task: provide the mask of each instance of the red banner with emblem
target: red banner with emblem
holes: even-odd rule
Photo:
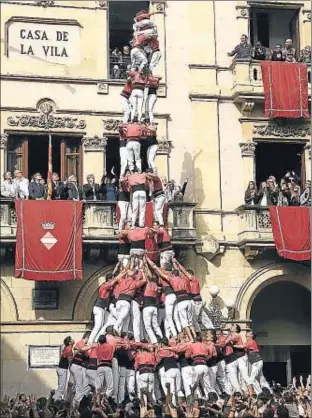
[[[279,256],[288,259],[298,261],[311,260],[310,225],[310,207],[284,207],[272,206],[269,208],[270,212],[274,240]]]
[[[42,281],[61,281],[77,279],[82,279],[82,202],[76,201],[48,201],[16,200],[17,226],[15,268],[15,277],[20,278]]]

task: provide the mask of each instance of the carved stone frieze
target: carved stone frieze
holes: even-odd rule
[[[308,151],[309,158],[311,161],[311,144],[309,143],[310,144],[306,144],[305,149],[306,150]]]
[[[283,138],[284,137],[299,137],[304,138],[311,135],[310,127],[306,126],[286,125],[283,126],[274,123],[270,124],[264,124],[254,125],[253,130],[253,134],[261,136],[266,136],[264,137],[270,136]]]
[[[85,151],[104,151],[106,147],[107,143],[107,138],[105,137],[100,137],[96,135],[97,136],[92,137],[88,137],[86,136],[82,138],[82,143],[84,147]]]
[[[108,83],[103,82],[99,82],[97,85],[97,93],[100,94],[108,94],[109,92],[109,87]]]
[[[215,256],[221,252],[219,242],[215,237],[211,235],[207,235],[207,236],[202,238],[202,245],[198,246],[195,246],[196,252],[205,258],[209,261],[213,259]]]
[[[49,115],[55,112],[56,110],[56,105],[54,101],[50,99],[41,99],[37,104],[37,110],[41,113],[45,115]]]
[[[66,128],[71,129],[86,129],[86,124],[85,120],[76,118],[68,117],[57,117],[50,115],[48,116],[44,115],[36,116],[25,114],[21,116],[8,116],[7,121],[8,125],[14,127],[32,127],[44,129]]]
[[[241,105],[241,111],[244,117],[245,116],[250,116],[254,107],[255,103],[256,102],[247,101],[243,101]]]
[[[236,6],[237,14],[236,18],[239,19],[248,19],[249,17],[249,10],[248,6]]]
[[[158,144],[157,155],[168,155],[171,153],[171,149],[173,148],[172,142],[171,141],[167,141],[163,139],[163,140],[158,141]]]
[[[103,119],[104,126],[104,130],[107,131],[114,131],[118,132],[119,127],[122,123],[122,120],[114,119]]]
[[[8,133],[1,133],[0,136],[0,149],[5,149],[7,146],[8,137]]]
[[[52,0],[35,0],[35,4],[36,6],[49,7],[54,5],[54,1]]]
[[[239,144],[241,148],[241,153],[242,157],[255,157],[256,143],[251,141],[247,141]]]
[[[99,7],[104,9],[108,8],[108,1],[106,0],[99,0],[98,3]]]

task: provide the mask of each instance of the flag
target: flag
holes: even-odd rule
[[[82,279],[82,201],[48,201],[18,200],[15,202],[17,217],[16,253],[15,260],[15,277],[29,280],[60,281],[78,279]]]
[[[49,138],[48,157],[48,166],[47,185],[47,199],[50,200],[52,199],[52,194],[53,190],[52,183],[52,173],[53,169],[52,162],[52,136],[50,132],[49,134]]]

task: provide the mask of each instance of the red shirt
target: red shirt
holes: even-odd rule
[[[211,357],[217,357],[217,351],[215,345],[212,341],[209,341],[206,345],[208,351],[208,355]]]
[[[138,22],[144,19],[151,19],[149,18],[153,15],[145,11],[140,11],[136,13],[136,21]]]
[[[192,276],[192,280],[190,280],[190,285],[191,291],[193,298],[193,300],[201,301],[200,291],[200,287],[199,280],[194,276]]]
[[[251,339],[249,340],[248,340],[245,346],[248,351],[256,352],[260,352],[260,350],[255,340]]]
[[[177,296],[178,301],[186,300],[185,296],[187,296],[191,294],[191,290],[189,280],[188,281],[185,277],[169,275],[169,282]]]
[[[140,89],[144,90],[147,80],[147,78],[142,75],[139,71],[132,70],[128,73],[131,78],[133,89]]]
[[[172,247],[170,239],[170,237],[167,230],[163,227],[161,227],[157,229],[157,241],[159,249],[161,252],[170,250]]]
[[[126,180],[129,186],[130,190],[131,190],[137,185],[143,185],[148,186],[149,182],[147,178],[145,173],[133,173],[135,174],[128,175]]]
[[[185,356],[186,358],[190,358],[193,359],[193,364],[196,365],[206,365],[206,361],[209,354],[207,348],[204,343],[198,342],[194,342],[196,343],[190,343],[189,346],[186,351]]]
[[[152,51],[158,51],[159,49],[159,43],[158,39],[154,38],[155,39],[152,39],[150,43],[150,48],[151,46]]]
[[[159,191],[163,190],[163,186],[162,182],[158,176],[154,176],[153,179],[153,185],[154,193],[158,191]]]
[[[146,86],[150,88],[156,88],[156,90],[159,86],[159,78],[151,75],[149,75],[147,81]]]
[[[110,292],[112,288],[115,284],[116,282],[113,280],[111,280],[107,282],[102,284],[99,289],[99,297],[102,299],[108,299]]]
[[[146,286],[143,293],[144,297],[150,297],[157,298],[159,295],[159,288],[155,282],[148,282],[146,285]]]
[[[135,138],[136,139],[140,139],[141,135],[142,137],[144,133],[143,127],[141,124],[137,123],[129,123],[127,124],[121,124],[119,128],[121,132],[123,132],[124,139],[128,139],[127,140]]]
[[[132,299],[137,289],[143,286],[146,282],[143,280],[136,280],[132,277],[127,277],[127,275],[124,279],[123,277],[118,284],[114,293],[116,298],[120,300],[121,295],[129,296],[124,300]]]
[[[147,136],[156,136],[157,128],[157,127],[148,126],[144,128],[144,135]]]
[[[156,364],[156,361],[154,353],[150,352],[148,352],[142,351],[144,352],[140,352],[135,355],[135,362],[134,366],[136,370],[143,370],[144,368],[144,366],[146,366],[150,365],[151,372],[153,372]],[[147,367],[146,370],[148,369]]]
[[[97,354],[98,362],[99,364],[105,362],[111,362],[114,356],[115,351],[117,346],[109,343],[105,343],[99,345],[96,350],[97,350]]]
[[[147,237],[148,239],[149,230],[146,226],[145,228],[137,228],[124,231],[123,230],[123,235],[127,237],[130,242],[145,240]]]
[[[178,357],[172,350],[165,347],[161,348],[156,352],[156,361],[158,365],[163,359],[170,358],[177,359]]]
[[[124,97],[129,98],[131,94],[133,88],[132,85],[132,81],[130,77],[129,77],[126,82],[121,93]]]
[[[71,360],[73,357],[73,350],[71,345],[67,346],[63,349],[63,350],[61,354],[61,357],[66,358],[69,360]]]

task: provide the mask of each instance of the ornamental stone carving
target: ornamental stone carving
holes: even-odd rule
[[[284,137],[299,137],[304,138],[311,135],[310,127],[305,127],[293,125],[289,125],[281,126],[277,124],[261,124],[259,125],[254,125],[253,134],[261,136],[270,136],[283,138]]]
[[[254,107],[255,103],[256,102],[244,101],[241,106],[241,111],[244,117],[245,116],[250,116]]]
[[[104,127],[105,130],[108,131],[117,131],[119,130],[119,126],[122,124],[122,120],[114,119],[103,119]]]
[[[158,3],[157,2],[156,7],[157,12],[162,13],[164,12],[165,8],[163,3]]]
[[[84,147],[85,151],[104,151],[106,147],[107,143],[107,138],[105,137],[100,137],[96,135],[97,136],[91,137],[86,137],[86,136],[82,138],[82,143]]]
[[[241,143],[239,144],[241,148],[241,153],[242,157],[253,157],[255,156],[256,144],[255,142],[249,141],[247,142]]]
[[[109,92],[109,87],[108,83],[103,82],[99,82],[97,85],[97,93],[100,94],[108,94]]]
[[[36,6],[49,7],[54,5],[54,1],[52,0],[35,0],[35,4]]]
[[[249,12],[248,7],[242,6],[236,6],[237,14],[237,19],[248,19],[249,17]]]
[[[48,115],[55,112],[56,110],[56,106],[55,102],[50,99],[42,99],[37,103],[37,107],[36,105],[38,111],[46,115]]]
[[[308,151],[309,158],[311,161],[311,144],[309,143],[310,144],[306,144],[305,149],[306,150]]]
[[[104,8],[104,9],[108,8],[108,1],[106,0],[107,1],[103,0],[102,0],[98,1],[98,3],[100,8]]]
[[[69,117],[57,117],[50,115],[47,116],[45,115],[36,116],[25,114],[21,116],[10,116],[6,119],[9,126],[18,127],[29,127],[45,129],[65,128],[72,129],[79,129],[81,130],[86,128],[86,124],[85,120]]]
[[[8,136],[10,136],[6,133],[1,133],[0,140],[0,149],[5,149],[7,146]]]
[[[173,149],[172,143],[171,141],[167,141],[164,139],[159,141],[158,140],[158,144],[157,155],[169,155],[171,152],[172,147]]]

